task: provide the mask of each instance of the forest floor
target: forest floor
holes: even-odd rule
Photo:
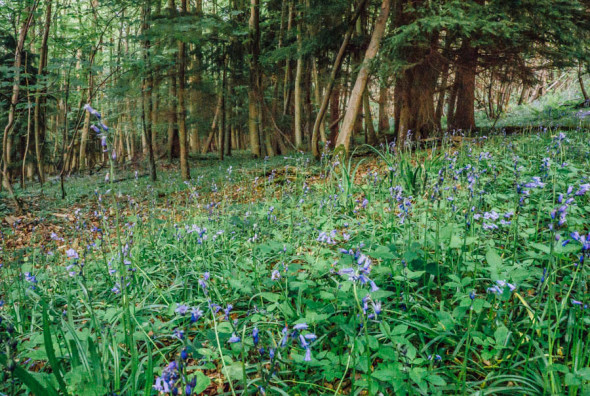
[[[63,201],[58,179],[47,183],[42,194],[37,187],[18,192],[30,211],[25,216],[3,215],[0,276],[0,344],[6,343],[7,356],[19,370],[0,370],[0,393],[24,388],[41,389],[43,394],[156,394],[189,388],[191,394],[237,394],[246,388],[250,394],[452,394],[482,392],[489,394],[585,394],[590,388],[590,348],[587,343],[590,320],[590,273],[585,262],[590,252],[590,143],[586,132],[537,129],[534,133],[436,141],[426,150],[367,150],[350,162],[336,163],[326,157],[319,163],[302,154],[254,161],[241,152],[223,162],[213,158],[192,161],[191,180],[183,183],[174,167],[162,166],[157,183],[131,169],[118,169],[112,182],[105,182],[105,173],[66,179],[67,198]],[[11,364],[0,353],[0,369]]]

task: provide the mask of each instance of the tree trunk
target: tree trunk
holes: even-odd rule
[[[250,39],[250,52],[251,56],[250,65],[250,84],[248,93],[249,107],[249,118],[248,122],[251,148],[252,154],[257,158],[261,156],[261,141],[259,135],[260,120],[259,101],[261,99],[260,86],[260,79],[261,79],[259,67],[260,39],[260,34],[259,21],[260,17],[259,0],[251,0],[250,5],[249,33]]]
[[[34,6],[32,10],[26,10],[29,14],[19,31],[19,35],[15,52],[13,86],[12,93],[8,115],[8,120],[4,130],[2,160],[3,160],[2,175],[3,181],[0,185],[4,184],[8,190],[16,206],[18,213],[22,212],[22,207],[12,188],[10,174],[9,176],[10,154],[12,137],[11,135],[14,127],[16,108],[18,103],[20,87],[20,79],[21,73],[20,69],[22,64],[22,52],[27,34],[33,20],[35,11]]]
[[[399,142],[405,142],[407,138],[412,136],[416,139],[422,139],[428,137],[431,131],[435,131],[440,129],[435,118],[434,109],[434,88],[436,80],[436,72],[427,59],[423,63],[404,71],[396,84],[396,100],[399,107],[399,112],[396,119],[396,127]]]
[[[41,107],[44,106],[46,89],[41,85],[44,84],[43,78],[44,74],[44,70],[47,64],[48,52],[48,38],[51,25],[52,5],[52,0],[47,0],[45,24],[39,60],[39,64],[37,81],[38,87],[35,100],[34,121],[34,129],[35,147],[37,170],[40,184],[43,185],[45,179],[44,170],[43,144],[45,136],[45,125],[41,119],[42,111]]]
[[[341,130],[336,143],[336,151],[341,145],[346,155],[349,151],[350,142],[356,118],[360,108],[363,94],[366,88],[369,75],[370,64],[377,54],[386,26],[390,10],[391,0],[383,0],[379,17],[375,23],[375,27],[360,70],[356,80],[354,88],[351,93]]]
[[[377,137],[375,129],[373,123],[370,107],[369,94],[368,89],[366,89],[363,98],[363,109],[366,133],[367,135],[367,144],[373,145],[377,143]]]
[[[211,145],[211,143],[215,135],[215,131],[217,130],[217,123],[222,109],[223,103],[223,91],[221,91],[218,97],[218,101],[215,112],[209,136],[208,136],[206,141],[202,148],[201,154],[204,155],[207,153]]]
[[[180,40],[178,42],[178,95],[178,125],[180,145],[180,160],[181,176],[183,180],[190,180],[190,172],[188,160],[188,138],[186,124],[186,115],[185,94],[186,79],[185,75],[186,69],[186,44]],[[181,0],[181,11],[183,15],[187,13],[188,9],[187,0]]]
[[[320,153],[318,145],[319,139],[319,132],[330,101],[332,103],[331,107],[332,121],[334,121],[334,116],[339,114],[338,108],[339,102],[340,91],[339,86],[334,95],[332,93],[337,77],[343,62],[345,53],[355,28],[357,19],[359,18],[367,0],[360,0],[350,21],[349,26],[334,62],[327,86],[320,107],[316,116],[312,132],[312,154],[319,159]],[[334,145],[338,134],[338,125],[334,125],[331,129],[329,140]],[[335,103],[336,108],[333,107]]]
[[[150,113],[153,108],[152,97],[153,83],[153,79],[150,62],[150,48],[151,44],[148,38],[143,42],[144,50],[144,60],[147,70],[148,75],[143,77],[142,104],[142,113],[143,133],[148,151],[148,155],[150,179],[153,181],[157,181],[156,167],[155,162],[151,128],[152,127]],[[144,35],[149,28],[149,24],[148,20],[151,13],[151,0],[146,0],[146,3],[143,8],[143,18],[142,29]]]
[[[578,72],[577,74],[579,83],[584,99],[585,102],[589,102],[590,98],[588,95],[587,91],[586,91],[583,79],[582,63],[580,62],[579,61],[578,68]]]
[[[387,106],[389,95],[389,90],[383,83],[380,87],[379,98],[379,112],[378,116],[379,118],[378,123],[379,134],[387,134],[390,130],[390,126],[389,117],[387,113]]]
[[[474,113],[475,95],[475,83],[478,52],[477,48],[473,48],[469,40],[465,40],[460,51],[456,77],[457,95],[457,105],[451,127],[452,129],[468,131],[475,128],[475,117]]]
[[[302,96],[302,84],[304,61],[302,52],[303,40],[302,34],[303,26],[301,19],[301,15],[299,15],[297,38],[297,45],[298,53],[296,71],[294,94],[294,138],[297,149],[301,149],[303,145],[303,123],[302,119],[303,115]]]

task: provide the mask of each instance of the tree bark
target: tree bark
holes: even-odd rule
[[[249,34],[251,62],[250,63],[250,84],[248,93],[249,107],[249,118],[248,122],[251,150],[253,155],[257,158],[261,156],[261,141],[259,135],[260,114],[259,109],[260,91],[260,79],[261,79],[259,67],[260,39],[260,34],[259,21],[260,17],[259,0],[251,0],[250,5]]]
[[[387,113],[387,105],[389,97],[389,90],[383,83],[380,87],[379,97],[379,101],[378,128],[380,134],[387,134],[390,130],[390,126],[389,117]]]
[[[45,179],[44,170],[43,145],[45,134],[45,125],[42,121],[42,111],[41,107],[44,105],[45,99],[44,95],[46,91],[44,87],[42,87],[43,82],[44,70],[47,64],[48,50],[48,40],[51,24],[52,4],[52,0],[47,1],[45,22],[39,61],[37,80],[38,87],[35,100],[34,121],[34,134],[37,171],[40,184],[43,185]]]
[[[475,128],[475,117],[474,113],[475,93],[475,85],[478,50],[471,46],[470,40],[464,40],[460,51],[456,77],[457,95],[457,105],[452,124],[450,125],[452,129],[461,130],[471,130]]]
[[[357,115],[361,105],[363,94],[366,88],[369,75],[370,62],[374,59],[378,52],[381,40],[384,34],[391,6],[391,0],[383,0],[379,17],[375,23],[375,27],[360,70],[356,80],[355,85],[349,99],[348,106],[344,119],[340,133],[336,142],[336,151],[341,146],[345,153],[348,154],[352,134]]]
[[[38,3],[36,1],[31,9],[27,10],[29,14],[25,20],[19,31],[19,35],[15,51],[14,70],[14,76],[12,93],[8,115],[7,125],[5,126],[3,140],[2,163],[3,161],[2,173],[3,183],[6,187],[14,202],[18,213],[22,212],[22,207],[12,188],[12,182],[9,174],[11,141],[13,136],[11,136],[13,129],[15,120],[16,108],[19,100],[21,69],[22,61],[22,52],[26,38],[28,32],[34,17],[35,10]]]
[[[367,136],[367,143],[371,145],[375,145],[377,141],[377,137],[373,122],[370,107],[369,94],[368,89],[366,89],[363,98],[363,109],[365,125],[365,128]]]
[[[183,180],[190,180],[190,172],[188,160],[188,138],[186,124],[186,115],[185,94],[186,79],[185,75],[186,71],[186,45],[182,40],[178,40],[178,112],[178,125],[180,145],[180,162],[181,176]],[[184,16],[188,11],[188,7],[187,0],[181,0],[181,11]]]
[[[153,79],[150,62],[150,48],[151,44],[148,38],[143,42],[144,50],[144,59],[147,69],[147,76],[143,76],[142,105],[142,112],[143,134],[144,138],[145,138],[148,151],[149,171],[151,180],[156,182],[157,176],[152,138],[150,113],[153,107],[152,99]],[[148,20],[151,13],[151,0],[147,0],[143,8],[143,16],[142,31],[145,34],[149,28],[149,24]]]
[[[583,79],[582,63],[580,62],[579,61],[578,68],[578,72],[577,74],[579,83],[584,99],[585,102],[589,102],[590,98],[586,90]]]
[[[303,28],[303,24],[301,20],[301,13],[299,16],[297,36],[297,43],[298,55],[297,59],[295,83],[294,94],[294,138],[297,149],[301,149],[303,145],[303,123],[302,119],[303,115],[302,96],[302,84],[304,61],[302,52],[303,42],[302,32]]]
[[[319,158],[320,154],[318,143],[319,143],[319,132],[323,122],[329,103],[332,102],[331,111],[333,122],[334,120],[334,115],[339,113],[338,109],[340,92],[339,88],[333,97],[332,92],[339,72],[343,62],[345,53],[356,25],[356,22],[365,6],[368,0],[360,0],[350,21],[349,26],[334,62],[327,86],[320,107],[316,116],[312,132],[312,153],[314,157]],[[338,127],[336,124],[331,130],[329,141],[334,145],[338,134]],[[335,102],[336,108],[333,107]]]

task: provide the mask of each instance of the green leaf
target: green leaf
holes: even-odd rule
[[[60,364],[56,357],[55,352],[53,347],[53,343],[51,335],[51,329],[49,321],[48,308],[46,303],[44,301],[43,306],[43,329],[45,350],[46,350],[49,363],[53,370],[53,373],[57,380],[60,388],[61,392],[67,395],[67,386],[62,375],[61,368]]]
[[[503,262],[502,258],[498,255],[494,249],[490,248],[486,254],[486,260],[489,266],[488,270],[489,270],[493,279],[499,279],[499,275]]]
[[[194,393],[199,394],[203,392],[209,387],[211,383],[211,379],[204,374],[203,372],[197,370],[196,375],[196,385],[193,391]]]
[[[435,375],[430,375],[426,378],[427,380],[427,381],[436,386],[446,386],[446,382],[442,377]]]

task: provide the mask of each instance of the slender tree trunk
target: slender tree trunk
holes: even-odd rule
[[[148,75],[143,77],[142,104],[142,112],[143,134],[146,141],[148,152],[149,170],[150,178],[153,182],[157,180],[156,168],[151,129],[151,120],[150,113],[153,108],[152,97],[153,83],[153,79],[150,61],[150,48],[151,44],[148,38],[143,42],[144,50],[144,61],[146,65]],[[143,10],[143,16],[142,31],[145,34],[149,28],[149,20],[151,13],[151,0],[146,0]]]
[[[590,98],[587,92],[584,84],[583,77],[582,63],[580,62],[579,61],[578,68],[578,72],[577,74],[580,87],[581,91],[583,95],[584,99],[585,102],[589,102]]]
[[[178,42],[178,104],[178,123],[180,146],[180,160],[181,176],[183,180],[190,180],[190,173],[188,159],[188,140],[186,124],[186,118],[185,91],[186,79],[185,75],[186,69],[186,44],[180,40]],[[181,12],[184,16],[188,11],[188,7],[187,0],[182,0],[181,5]]]
[[[374,30],[361,67],[357,77],[353,91],[351,93],[341,130],[336,143],[336,151],[341,146],[344,151],[343,155],[348,153],[353,130],[357,115],[361,106],[362,98],[364,92],[367,86],[369,76],[370,62],[374,59],[378,52],[381,40],[384,34],[391,6],[391,0],[383,0],[379,17],[376,22]]]
[[[370,107],[369,93],[367,88],[364,94],[363,100],[364,118],[368,144],[373,145],[377,143],[377,137],[376,132],[374,127]]]
[[[217,129],[217,125],[223,105],[223,91],[221,91],[218,97],[218,100],[210,132],[202,148],[201,154],[205,155],[208,151],[210,147],[214,137]]]
[[[283,88],[284,88],[283,96],[284,100],[283,105],[283,115],[289,114],[288,113],[290,105],[291,91],[291,60],[286,58],[285,65],[285,71]],[[287,29],[287,34],[291,33],[295,13],[294,8],[293,0],[289,0],[288,16]]]
[[[48,50],[48,38],[51,25],[52,7],[52,0],[47,0],[45,23],[39,60],[39,65],[37,81],[38,87],[35,100],[34,122],[35,151],[36,155],[37,171],[40,184],[43,185],[45,178],[44,172],[43,143],[45,135],[45,126],[41,119],[42,111],[42,107],[45,101],[45,88],[41,86],[44,84],[43,78],[44,74],[44,70],[47,64]]]
[[[447,129],[452,129],[451,127],[454,123],[454,117],[457,99],[458,87],[456,80],[457,78],[455,72],[455,80],[452,85],[449,97],[447,109]]]
[[[390,126],[389,117],[387,113],[389,94],[389,90],[383,83],[380,87],[379,98],[379,112],[378,116],[379,120],[378,119],[379,125],[379,134],[387,134],[390,130]]]
[[[224,77],[226,89],[225,90],[226,94],[225,105],[225,112],[226,114],[225,119],[224,136],[225,152],[226,156],[232,156],[232,138],[231,134],[232,124],[232,80],[229,68],[229,55],[226,54],[226,59],[224,65]]]
[[[332,102],[331,111],[333,121],[334,115],[340,113],[334,109],[334,102],[337,107],[339,103],[340,89],[333,98],[332,92],[339,72],[343,62],[345,53],[356,25],[356,22],[365,6],[368,0],[360,0],[349,23],[349,26],[334,62],[327,86],[320,107],[316,116],[312,132],[312,153],[314,157],[319,158],[320,154],[318,143],[319,143],[319,132],[323,122],[330,101]],[[331,129],[329,140],[334,145],[338,134],[338,125]]]
[[[36,1],[32,9],[27,10],[28,14],[23,23],[19,31],[19,35],[15,52],[13,86],[12,93],[8,115],[8,120],[4,130],[2,160],[3,163],[2,172],[3,183],[6,187],[14,201],[18,213],[22,213],[22,207],[12,188],[12,182],[9,174],[11,142],[12,142],[12,133],[15,120],[16,108],[19,100],[20,82],[22,59],[22,52],[25,43],[26,37],[34,17],[35,9],[38,3]]]
[[[303,145],[303,123],[302,116],[303,118],[302,93],[302,85],[304,61],[302,52],[303,40],[303,23],[301,20],[301,14],[299,18],[297,30],[297,41],[298,55],[297,59],[295,83],[294,94],[294,138],[297,149],[301,149]]]
[[[256,157],[261,157],[261,141],[259,136],[260,120],[260,107],[259,102],[261,99],[260,85],[261,81],[259,66],[260,40],[260,34],[259,21],[260,17],[259,0],[250,0],[250,7],[249,31],[250,45],[250,84],[248,93],[249,107],[249,118],[248,122],[250,139],[250,143],[252,154]]]

